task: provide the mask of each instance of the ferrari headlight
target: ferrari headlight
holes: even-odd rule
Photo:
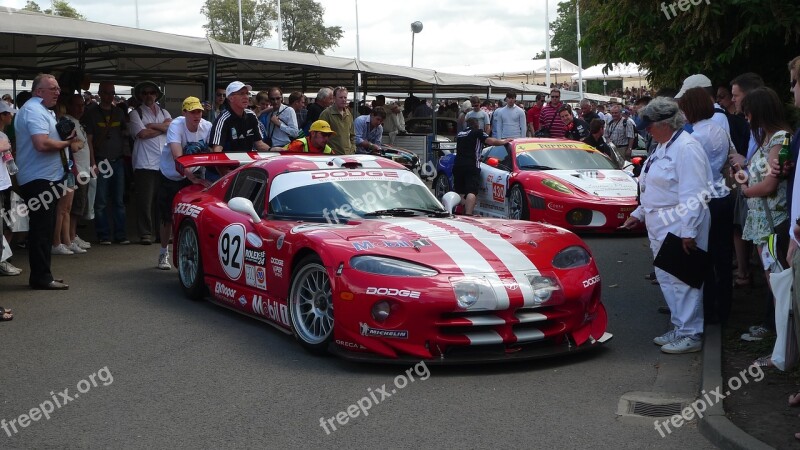
[[[560,251],[552,260],[552,266],[561,269],[566,269],[580,267],[589,264],[591,256],[583,247],[577,246],[570,246]]]
[[[572,192],[566,185],[558,181],[551,179],[542,179],[542,184],[547,187],[561,193],[567,194],[571,194]]]
[[[406,277],[433,276],[438,274],[437,270],[408,261],[392,258],[376,256],[365,255],[353,257],[350,261],[350,265],[353,269],[371,274]]]
[[[534,301],[538,304],[544,303],[552,297],[553,292],[558,291],[560,287],[557,281],[554,277],[546,276],[539,274],[525,274],[533,290],[534,297]]]
[[[459,307],[464,309],[477,310],[491,310],[496,309],[497,301],[494,291],[490,283],[485,278],[471,277],[454,277],[450,279],[454,292],[455,298]]]

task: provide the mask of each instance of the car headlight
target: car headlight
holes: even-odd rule
[[[560,182],[555,180],[546,178],[542,180],[542,184],[547,187],[561,193],[571,194],[572,192],[567,186]]]
[[[471,277],[453,277],[450,280],[458,306],[463,309],[478,310],[492,310],[496,309],[497,301],[494,290],[489,282],[485,278]]]
[[[534,301],[538,304],[544,303],[551,298],[554,292],[560,290],[560,286],[554,277],[546,276],[539,274],[525,274],[533,290],[534,297]]]
[[[570,246],[560,251],[552,260],[552,266],[561,269],[567,269],[579,267],[589,264],[592,256],[583,247],[577,246]]]
[[[433,276],[438,274],[437,270],[408,261],[385,257],[364,255],[353,257],[350,261],[350,266],[354,269],[364,272],[380,275],[413,277],[414,276]]]

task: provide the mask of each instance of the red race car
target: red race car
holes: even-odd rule
[[[480,163],[482,183],[475,209],[476,214],[491,217],[503,217],[549,223],[575,231],[615,232],[637,206],[638,183],[630,171],[622,170],[601,152],[584,143],[567,140],[532,138],[514,139],[506,146],[485,147]],[[455,155],[444,155],[438,163],[438,174],[433,183],[436,194],[439,198],[452,187],[450,175]]]
[[[315,353],[331,352],[356,360],[455,362],[459,363],[530,358],[594,348],[612,338],[606,331],[607,315],[601,300],[601,279],[588,247],[573,233],[556,227],[528,222],[452,216],[415,174],[389,159],[368,155],[339,156],[266,153],[233,154],[218,153],[184,156],[178,159],[178,167],[213,166],[238,167],[204,190],[198,185],[183,189],[173,201],[173,258],[184,293],[192,299],[211,298],[215,303],[265,321],[296,338],[308,350]]]

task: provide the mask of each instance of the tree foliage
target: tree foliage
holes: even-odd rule
[[[238,0],[206,0],[200,11],[209,21],[203,27],[206,31],[207,36],[223,42],[234,43],[240,43]],[[277,20],[277,14],[274,7],[265,0],[241,0],[242,12],[243,45],[262,45],[271,35],[273,22]]]
[[[551,58],[563,58],[576,64],[578,63],[577,28],[576,24],[577,16],[575,0],[567,0],[558,4],[557,14],[557,18],[548,25],[552,33],[551,46]],[[595,63],[591,53],[591,48],[583,41],[581,56],[583,67],[589,67]],[[587,25],[592,19],[591,10],[587,11],[583,9],[581,11],[581,35],[585,35],[587,29]],[[534,59],[542,59],[547,56],[544,50],[534,56]]]
[[[281,0],[282,29],[283,37],[288,50],[294,51],[323,54],[325,50],[338,46],[338,41],[343,35],[342,27],[336,26],[326,27],[323,22],[324,8],[318,3],[312,0]]]
[[[52,4],[52,8],[42,10],[38,4],[32,0],[28,0],[22,9],[27,11],[38,12],[46,14],[77,19],[86,20],[86,17],[81,14],[65,0],[53,0]]]
[[[635,0],[619,0],[604,2],[593,0],[581,0],[581,11],[591,11],[592,19],[582,39],[591,47],[594,61],[612,63],[637,63],[650,71],[649,81],[656,87],[679,87],[689,74],[704,73],[717,85],[725,84],[739,74],[751,71],[761,75],[766,83],[780,92],[788,92],[787,62],[800,53],[800,10],[797,6],[797,0],[725,0],[703,1],[698,5],[688,4],[688,11],[679,10],[678,2],[655,2]],[[670,11],[669,5],[675,5],[676,15]]]

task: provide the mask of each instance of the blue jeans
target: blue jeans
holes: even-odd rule
[[[95,220],[97,239],[102,240],[109,240],[111,235],[111,225],[109,217],[113,223],[114,237],[115,241],[127,240],[126,229],[126,214],[123,199],[125,184],[124,160],[121,158],[109,163],[110,173],[102,173],[98,174],[95,202]],[[109,212],[105,209],[109,206]]]

